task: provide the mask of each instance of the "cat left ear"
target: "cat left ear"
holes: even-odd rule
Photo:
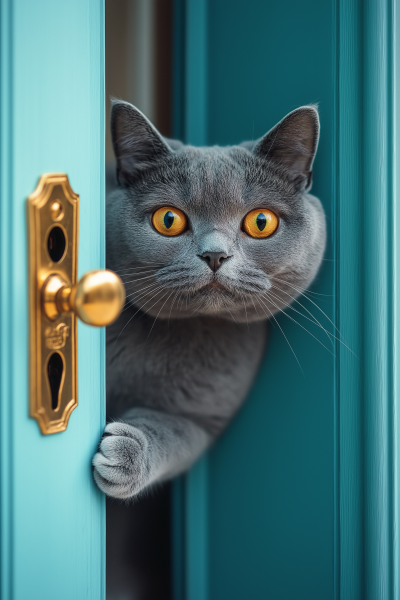
[[[312,167],[318,144],[320,127],[318,111],[314,104],[296,109],[290,113],[262,138],[255,146],[253,151],[255,155],[275,162],[283,166],[299,179],[306,182],[305,189],[310,190],[312,182]]]
[[[114,100],[112,105],[111,118],[111,129],[113,145],[117,163],[117,179],[119,184],[126,185],[133,183],[139,172],[148,168],[157,161],[170,155],[172,151],[161,135],[148,119],[134,106],[126,102]]]

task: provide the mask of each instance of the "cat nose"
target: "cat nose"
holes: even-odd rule
[[[230,257],[226,253],[222,252],[205,252],[199,256],[208,263],[209,268],[215,273],[221,266],[223,262]]]

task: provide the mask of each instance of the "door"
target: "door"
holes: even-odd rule
[[[36,421],[29,417],[28,390],[28,295],[26,202],[44,172],[67,173],[72,188],[80,197],[78,276],[92,269],[104,268],[104,18],[102,0],[3,0],[0,5],[1,29],[0,179],[1,183],[0,226],[0,281],[1,489],[1,600],[99,600],[104,597],[105,515],[104,498],[92,482],[91,459],[96,449],[105,422],[104,381],[104,330],[78,324],[78,407],[72,412],[66,432],[42,436]]]
[[[246,404],[215,446],[175,489],[177,516],[182,505],[184,518],[175,517],[175,597],[191,600],[276,600],[307,599],[378,600],[399,598],[399,528],[398,231],[398,55],[399,3],[391,0],[283,0],[279,2],[255,0],[189,0],[176,2],[175,113],[176,134],[195,144],[230,144],[258,138],[291,110],[303,104],[318,102],[321,120],[321,137],[314,168],[312,192],[320,198],[326,211],[329,241],[322,267],[307,296],[292,308],[270,323],[270,334],[264,361]]]

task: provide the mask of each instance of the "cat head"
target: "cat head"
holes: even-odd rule
[[[107,199],[107,265],[120,274],[126,286],[128,300],[139,309],[159,318],[181,318],[204,315],[233,319],[239,322],[265,319],[289,304],[308,287],[318,271],[325,247],[326,231],[324,214],[319,200],[308,193],[311,186],[312,167],[319,139],[319,118],[316,106],[304,106],[290,113],[260,140],[229,147],[195,147],[164,138],[141,112],[128,103],[115,101],[112,108],[111,125],[113,142],[117,163],[118,189]]]

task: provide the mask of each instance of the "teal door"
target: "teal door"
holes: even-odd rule
[[[80,222],[78,276],[92,269],[104,268],[104,21],[102,0],[2,0],[0,7],[1,42],[0,151],[0,290],[1,480],[1,600],[101,600],[104,596],[105,514],[104,499],[92,482],[91,461],[104,425],[104,331],[78,324],[79,406],[73,411],[66,432],[43,436],[36,421],[28,415],[28,319],[26,199],[34,190],[41,174],[51,172],[67,173],[73,190],[80,195]]]
[[[321,120],[321,139],[315,163],[312,192],[322,200],[327,217],[329,241],[323,265],[309,292],[270,325],[270,335],[264,362],[249,398],[227,432],[174,491],[176,496],[175,579],[176,596],[188,600],[399,600],[399,399],[398,210],[399,4],[394,0],[184,0],[176,2],[175,133],[193,144],[230,144],[259,137],[291,110],[303,104],[318,102]]]

